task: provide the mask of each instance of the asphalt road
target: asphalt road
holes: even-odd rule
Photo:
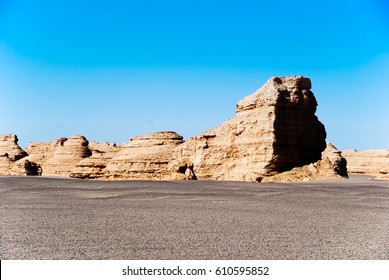
[[[0,259],[321,259],[389,259],[389,182],[372,180],[362,176],[354,176],[349,180],[339,180],[283,184],[268,184],[233,182],[197,181],[152,182],[148,181],[119,181],[109,182],[37,177],[0,177]]]

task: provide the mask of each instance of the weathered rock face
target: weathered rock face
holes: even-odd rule
[[[88,141],[82,136],[75,136],[67,138],[58,138],[52,142],[40,143],[32,143],[27,147],[27,151],[29,151],[29,155],[26,159],[37,164],[41,167],[42,175],[46,175],[69,176],[71,170],[75,167],[78,162],[92,154],[88,147]]]
[[[329,143],[326,148],[322,155],[322,159],[314,163],[300,167],[296,167],[289,171],[284,172],[277,174],[273,176],[264,177],[262,182],[279,182],[283,183],[290,182],[306,181],[317,180],[321,180],[333,178],[348,178],[347,169],[347,163],[345,159],[342,155],[341,151],[337,150],[336,147]]]
[[[86,179],[96,179],[104,177],[104,170],[107,164],[120,150],[115,143],[110,144],[106,142],[100,142],[90,141],[88,147],[92,151],[92,155],[78,162],[75,167],[70,173],[70,177]]]
[[[54,149],[56,141],[52,142],[46,142],[30,143],[25,149],[28,154],[28,155],[27,159],[32,162],[36,162],[42,166],[44,166],[47,160],[53,156]]]
[[[193,167],[194,175],[199,179],[226,180],[261,181],[263,177],[315,162],[321,158],[321,152],[326,148],[326,131],[315,115],[317,104],[314,94],[310,91],[311,85],[309,78],[300,77],[278,77],[272,78],[261,88],[237,103],[236,116],[219,126],[189,140],[175,150],[171,164],[171,170],[179,169],[177,164],[184,162]]]
[[[150,134],[135,137],[128,142],[120,146],[120,150],[108,163],[104,171],[104,178],[109,179],[130,179],[153,180],[163,180],[171,178],[171,173],[167,166],[171,160],[172,151],[179,145],[183,143],[183,137],[174,132],[158,132]]]
[[[12,134],[7,134],[3,135],[0,135],[0,175],[20,175],[18,174],[14,174],[11,170],[13,166],[15,161],[23,158],[27,156],[27,153],[23,150],[22,150],[18,144],[18,139],[16,135]]]
[[[9,170],[9,175],[16,175],[21,176],[25,175],[29,176],[34,175],[42,175],[42,173],[41,166],[34,162],[29,161],[27,158],[23,158],[13,163]]]
[[[4,153],[2,154],[0,154],[0,175],[11,175],[10,172],[11,169],[14,163],[14,162],[10,157],[9,159],[8,154]]]
[[[343,156],[347,159],[348,171],[351,173],[355,173],[371,175],[375,176],[381,179],[389,179],[389,150],[368,150],[360,152],[353,150],[346,150],[342,152]]]
[[[71,170],[75,167],[77,163],[83,159],[92,155],[92,153],[88,147],[88,142],[85,137],[81,136],[74,136],[69,138],[60,138],[55,140],[52,148],[53,153],[51,157],[49,157],[42,168],[42,174],[52,175],[69,176]]]
[[[336,148],[333,144],[329,143],[328,142],[327,147],[323,153],[322,154],[322,159],[328,158],[330,162],[335,175],[340,176],[346,178],[348,178],[347,160],[343,157],[342,152]]]
[[[15,161],[24,157],[28,155],[27,154],[24,150],[22,150],[18,144],[18,139],[16,135],[12,134],[8,134],[4,135],[0,135],[0,156],[3,157],[7,157],[13,161]]]

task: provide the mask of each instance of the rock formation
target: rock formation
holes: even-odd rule
[[[300,167],[296,167],[289,171],[284,172],[277,174],[273,176],[264,177],[262,182],[282,182],[280,183],[303,181],[319,180],[335,178],[348,178],[347,169],[347,163],[345,159],[342,155],[341,151],[337,150],[336,147],[329,143],[326,148],[322,155],[322,159],[314,163]]]
[[[86,179],[96,179],[103,178],[105,173],[105,169],[107,164],[121,148],[117,147],[115,143],[110,144],[106,142],[100,142],[90,141],[88,147],[92,153],[92,155],[78,162],[74,168],[70,171],[70,177]]]
[[[346,158],[348,166],[348,171],[351,173],[363,174],[375,176],[381,179],[389,179],[389,150],[369,150],[358,152],[355,150],[346,150],[341,153]]]
[[[7,157],[13,161],[15,161],[24,157],[28,155],[27,154],[24,150],[22,150],[18,144],[18,139],[16,135],[12,134],[8,134],[4,135],[0,135],[0,156],[3,157]]]
[[[54,146],[57,141],[53,141],[55,142],[46,142],[30,143],[25,149],[25,150],[28,154],[28,155],[27,159],[32,162],[35,162],[42,166],[44,166],[47,160],[53,156]]]
[[[69,175],[72,169],[75,168],[76,164],[85,158],[89,157],[92,153],[88,147],[88,142],[84,136],[73,136],[68,138],[64,137],[56,139],[52,142],[30,143],[26,148],[28,155],[25,159],[32,163],[35,163],[38,167],[38,171],[43,175],[70,176]],[[19,166],[23,166],[23,164],[19,162]]]
[[[2,153],[4,154],[0,154],[0,175],[11,175],[10,173],[10,169],[11,169],[14,163],[14,161],[10,158],[9,158],[7,153]]]
[[[88,142],[85,137],[81,136],[73,136],[68,138],[60,138],[56,139],[52,145],[51,149],[52,153],[42,165],[42,174],[53,175],[65,176],[69,176],[71,170],[75,167],[78,162],[87,157],[91,156],[92,152],[88,149]]]
[[[20,176],[25,175],[31,176],[32,175],[42,175],[42,171],[41,166],[34,162],[29,161],[27,158],[23,158],[13,163],[9,168],[9,174],[7,175],[16,175]]]
[[[236,116],[219,126],[204,133],[199,136],[191,138],[173,152],[172,165],[183,162],[193,167],[194,174],[198,179],[227,180],[260,181],[264,177],[318,161],[321,157],[321,152],[326,148],[326,131],[315,115],[317,104],[314,94],[310,91],[311,85],[310,79],[303,77],[276,77],[270,79],[265,85],[251,95],[238,102],[236,109]],[[178,170],[177,166],[172,166],[170,170]]]
[[[27,156],[27,153],[23,150],[22,150],[18,144],[18,139],[16,135],[12,134],[8,134],[4,135],[0,135],[0,175],[24,175],[24,173],[18,174],[11,170],[13,166],[15,161],[19,160]]]
[[[109,179],[131,179],[154,180],[166,180],[171,178],[171,173],[167,166],[171,160],[172,151],[184,142],[183,137],[174,132],[158,132],[135,137],[128,142],[120,146],[120,151],[108,162],[104,172],[104,178]]]
[[[322,152],[326,147],[326,135],[325,128],[315,115],[317,103],[311,90],[311,81],[307,78],[299,76],[270,78],[265,85],[252,94],[239,101],[236,106],[236,116],[222,124],[184,142],[183,137],[174,132],[158,132],[135,137],[128,142],[118,147],[107,143],[89,142],[82,136],[75,136],[68,138],[59,138],[52,142],[40,143],[32,143],[26,148],[27,154],[16,145],[17,137],[0,138],[0,151],[5,151],[0,159],[0,170],[11,170],[16,173],[67,176],[76,178],[99,179],[165,180],[199,179],[204,180],[276,181],[277,174],[288,171],[282,175],[299,181],[303,175],[312,178],[327,176],[347,176],[344,160],[334,146],[328,146],[322,160]],[[1,139],[7,143],[1,146]],[[297,176],[295,168],[300,168]],[[8,147],[2,150],[3,146]]]

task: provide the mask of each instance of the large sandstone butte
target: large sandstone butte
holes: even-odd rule
[[[174,151],[172,165],[185,162],[192,166],[195,175],[198,179],[227,180],[261,181],[263,177],[269,176],[301,166],[316,162],[321,159],[321,153],[326,147],[326,134],[324,126],[315,115],[317,102],[311,90],[311,81],[307,78],[299,76],[290,77],[275,77],[268,80],[266,84],[252,94],[246,97],[236,104],[236,116],[221,125],[198,136],[191,138]],[[171,170],[177,170],[177,166],[173,166]]]
[[[341,153],[347,160],[348,168],[348,172],[353,173],[371,175],[377,177],[381,179],[389,179],[389,150],[369,150],[358,152],[355,150],[346,150]]]
[[[336,149],[329,147],[322,160],[322,153],[326,147],[326,134],[324,126],[315,115],[317,103],[311,90],[311,81],[307,78],[299,76],[270,78],[265,85],[252,94],[238,102],[236,108],[236,116],[222,124],[184,142],[183,137],[174,132],[158,132],[135,137],[128,142],[118,147],[114,144],[89,142],[82,136],[75,136],[67,138],[59,138],[52,142],[40,143],[31,143],[26,149],[28,156],[21,151],[23,158],[18,160],[14,146],[8,145],[3,157],[0,168],[2,174],[7,174],[1,170],[13,170],[14,174],[27,174],[26,169],[38,169],[38,173],[45,175],[68,176],[76,178],[101,179],[175,180],[180,179],[259,181],[289,181],[306,179],[325,178],[338,175],[347,176],[344,160]]]

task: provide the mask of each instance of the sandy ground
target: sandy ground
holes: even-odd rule
[[[256,184],[238,182],[178,181],[173,182],[127,181],[104,182],[36,177],[0,177],[0,259],[325,259],[389,259],[389,182],[372,180],[363,176],[352,176],[351,180],[339,180],[283,184]]]

